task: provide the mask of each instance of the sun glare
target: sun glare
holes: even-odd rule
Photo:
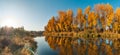
[[[16,27],[17,23],[16,20],[12,19],[8,18],[10,19],[6,19],[2,20],[1,25],[2,26],[15,27]]]

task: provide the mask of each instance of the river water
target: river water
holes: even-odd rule
[[[39,55],[119,55],[120,53],[120,40],[114,40],[104,39],[104,40],[100,38],[96,39],[88,39],[88,40],[77,38],[73,38],[57,37],[46,37],[42,36],[44,37],[38,37],[34,38],[37,43],[37,47],[38,46],[36,50],[36,53]]]
[[[53,51],[45,40],[45,37],[38,37],[34,38],[37,43],[37,47],[38,46],[36,50],[37,54],[40,55],[55,55],[59,54],[55,51]]]

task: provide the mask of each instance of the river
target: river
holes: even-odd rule
[[[120,44],[120,40],[116,40],[102,39],[101,38],[97,39],[86,39],[88,40],[77,38],[73,38],[57,37],[47,37],[41,36],[43,37],[37,37],[33,39],[37,42],[37,46],[36,53],[39,55],[116,55],[120,54],[120,48],[119,50]]]
[[[37,43],[37,47],[38,46],[36,50],[37,54],[40,55],[55,55],[59,54],[55,51],[53,51],[45,40],[45,37],[38,37],[34,38]]]

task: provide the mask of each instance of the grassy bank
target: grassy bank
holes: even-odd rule
[[[27,47],[31,48],[32,51],[36,51],[35,50],[37,46],[36,47],[36,42],[34,42],[33,38],[28,36],[24,37],[16,36],[10,36],[12,37],[8,36],[0,36],[0,55],[33,55],[31,51],[30,53],[30,49],[29,51],[26,47],[25,49],[27,43]]]

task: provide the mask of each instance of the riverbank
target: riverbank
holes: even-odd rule
[[[0,36],[0,55],[35,55],[31,52],[32,51],[30,50],[35,51],[37,47],[37,43],[34,41],[33,37],[27,36]],[[26,47],[27,47],[27,48],[26,49]]]
[[[89,38],[98,38],[99,37],[104,38],[107,39],[105,38],[112,39],[120,39],[120,34],[111,32],[106,32],[98,33],[94,33],[90,32],[92,33],[88,32],[90,33],[86,32],[53,32],[49,33],[44,33],[45,36],[49,36],[60,37],[73,37],[86,38],[84,39]]]
[[[34,55],[33,51],[34,52],[35,52],[37,47],[37,44],[34,40],[35,37],[37,36],[41,36],[43,32],[44,31],[33,31],[25,30],[24,27],[20,27],[14,28],[15,27],[10,27],[4,26],[6,27],[0,27],[0,55]]]

